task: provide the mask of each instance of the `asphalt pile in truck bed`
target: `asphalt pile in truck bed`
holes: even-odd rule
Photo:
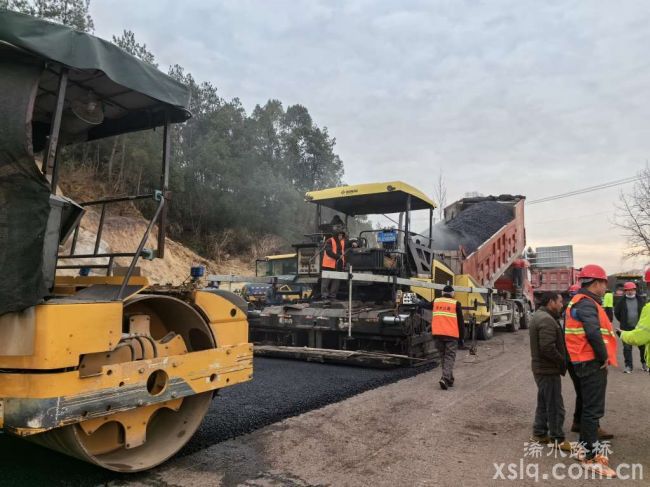
[[[254,358],[254,377],[252,381],[224,389],[214,400],[200,428],[179,455],[187,455],[219,442],[239,436],[279,421],[347,398],[365,391],[409,377],[433,368],[432,364],[414,368],[376,369],[268,358]],[[64,485],[87,486],[115,482],[119,484],[145,479],[147,474],[119,474],[105,471],[91,465],[4,434],[0,434],[0,457],[2,461],[3,486],[45,485]],[[432,388],[438,385],[432,382]]]
[[[435,248],[441,250],[457,250],[461,244],[468,254],[472,253],[502,227],[511,221],[514,217],[511,207],[495,201],[481,201],[473,204],[459,214],[452,220],[448,222],[441,222],[434,226],[433,236]]]

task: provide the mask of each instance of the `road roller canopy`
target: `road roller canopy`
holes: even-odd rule
[[[63,244],[74,225],[78,230],[83,208],[72,201],[56,194],[59,146],[164,126],[162,141],[161,186],[156,194],[136,195],[132,199],[155,199],[157,206],[153,219],[158,221],[159,238],[155,256],[164,256],[164,213],[162,209],[168,187],[170,124],[187,120],[191,115],[188,109],[190,94],[188,88],[150,65],[137,59],[109,42],[65,26],[18,13],[0,10],[0,155],[0,220],[8,222],[0,233],[0,268],[4,271],[0,284],[0,314],[21,311],[42,301],[53,287],[59,244]],[[142,249],[127,254],[134,258],[116,297],[122,296]],[[92,267],[90,257],[76,256],[76,268]],[[35,164],[34,153],[43,150],[43,163]],[[119,198],[92,203],[102,205],[119,202]],[[98,245],[92,257],[100,251]]]
[[[167,115],[169,123],[183,122],[192,116],[188,110],[190,95],[188,88],[152,66],[136,58],[109,42],[89,34],[76,31],[68,27],[15,12],[1,11],[0,16],[0,59],[8,63],[28,64],[41,69],[33,116],[33,135],[35,152],[43,148],[57,102],[57,89],[62,68],[68,68],[68,82],[64,109],[68,115],[61,122],[61,142],[68,143],[94,139],[162,126]],[[94,110],[86,110],[87,104],[93,104]],[[87,124],[79,123],[79,117]]]
[[[326,189],[306,193],[305,199],[348,215],[364,215],[397,213],[406,211],[410,198],[410,211],[436,208],[435,203],[419,190],[401,181],[363,184]]]

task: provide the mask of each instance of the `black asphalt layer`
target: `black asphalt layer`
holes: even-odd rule
[[[254,379],[250,382],[225,389],[215,399],[200,429],[178,455],[186,455],[205,448],[216,443],[248,433],[262,427],[292,416],[336,402],[368,390],[409,377],[432,368],[432,365],[415,368],[401,368],[384,370],[266,358],[256,358],[254,365]],[[131,479],[144,479],[148,474],[115,474],[63,455],[4,434],[0,434],[0,485],[6,486],[49,485],[97,485],[112,481],[127,483]]]
[[[484,201],[475,203],[463,211],[455,218],[447,223],[447,227],[458,234],[460,237],[460,243],[465,247],[466,251],[470,253],[477,249],[481,244],[487,240],[503,226],[509,222],[514,218],[512,208],[495,201]]]

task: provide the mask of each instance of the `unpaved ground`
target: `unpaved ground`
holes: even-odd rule
[[[445,486],[536,485],[551,483],[542,476],[551,475],[554,464],[572,465],[573,460],[548,457],[550,450],[544,449],[542,458],[524,457],[524,444],[529,437],[535,399],[535,388],[529,368],[527,332],[501,334],[481,347],[476,360],[465,352],[460,353],[456,374],[457,385],[452,391],[442,391],[437,387],[438,369],[358,395],[350,399],[283,421],[230,441],[224,442],[175,460],[137,480],[133,485],[189,486],[240,485],[258,486],[291,485]],[[614,465],[622,462],[642,464],[645,478],[650,478],[650,377],[640,371],[625,376],[619,369],[610,371],[607,411],[603,426],[616,433],[610,458]],[[512,480],[494,480],[496,469],[493,463],[538,464],[539,482],[525,476]],[[563,386],[568,419],[572,413],[574,397],[570,380],[566,376]],[[606,480],[564,480],[552,484],[573,486],[592,485]],[[650,485],[650,480],[612,481],[621,485]],[[512,475],[506,467],[502,473]]]

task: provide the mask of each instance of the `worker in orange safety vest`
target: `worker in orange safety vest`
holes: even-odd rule
[[[454,384],[453,370],[458,342],[463,340],[464,336],[464,322],[461,304],[453,298],[454,294],[453,286],[445,286],[442,292],[442,296],[433,300],[433,308],[431,329],[436,342],[436,346],[439,353],[441,362],[442,376],[439,382],[441,389],[446,390]]]
[[[340,271],[345,270],[346,235],[345,231],[341,230],[337,234],[330,237],[325,241],[325,245],[322,253],[321,270]],[[321,299],[325,300],[330,299],[336,299],[341,280],[335,279],[321,278]]]
[[[609,465],[607,456],[602,453],[600,440],[603,439],[602,429],[599,440],[600,419],[604,416],[608,366],[617,366],[616,352],[617,348],[617,341],[611,322],[601,304],[601,300],[607,290],[607,274],[602,267],[593,264],[584,266],[579,275],[582,287],[572,299],[567,307],[565,318],[565,341],[568,355],[579,381],[582,395],[582,410],[580,424],[580,442],[586,449],[581,460],[584,469],[606,478],[616,477],[616,473]]]

